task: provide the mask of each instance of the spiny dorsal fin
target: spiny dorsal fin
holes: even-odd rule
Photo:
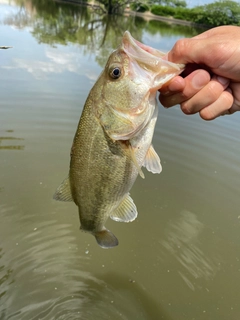
[[[148,150],[144,161],[143,166],[146,167],[147,170],[153,173],[161,173],[162,169],[161,162],[160,164],[160,159],[158,155],[154,149],[152,145],[151,145]]]
[[[73,201],[71,193],[69,177],[67,177],[59,186],[56,191],[53,197],[53,199],[60,201]]]
[[[128,194],[120,204],[117,208],[110,216],[111,219],[115,221],[122,222],[130,222],[136,219],[136,218],[138,214],[137,209],[132,199],[129,194]]]

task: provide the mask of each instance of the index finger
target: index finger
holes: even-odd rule
[[[193,38],[189,39],[185,38],[186,39],[179,39],[168,53],[168,60],[175,63],[180,63],[187,64],[192,63],[192,64],[196,63],[199,64],[203,63],[206,64],[204,60],[204,53],[206,49],[205,46],[205,41],[202,41],[198,39]]]

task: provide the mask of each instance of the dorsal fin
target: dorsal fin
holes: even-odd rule
[[[56,191],[53,197],[53,199],[60,201],[73,201],[71,192],[70,185],[69,177],[67,177],[59,186]]]
[[[137,209],[132,199],[128,193],[127,195],[117,208],[109,217],[115,221],[122,222],[130,222],[136,219],[136,218],[138,214]]]
[[[154,149],[152,145],[151,145],[148,150],[144,161],[143,166],[146,167],[147,170],[153,173],[161,173],[162,169],[161,162],[160,164],[160,159],[158,155]]]

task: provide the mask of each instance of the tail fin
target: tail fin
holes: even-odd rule
[[[95,233],[94,235],[98,244],[103,248],[107,249],[110,248],[114,247],[118,245],[118,240],[112,232],[106,229]]]

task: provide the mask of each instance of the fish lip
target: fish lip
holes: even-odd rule
[[[165,60],[167,60],[167,54],[158,50],[148,46],[138,41],[132,37],[129,31],[125,31],[123,35],[122,42],[122,48],[125,53],[139,63],[151,64],[158,65],[160,61]]]
[[[179,69],[179,70],[183,69],[185,65],[183,64],[178,64],[168,61],[168,53],[165,53],[159,50],[153,48],[142,43],[138,41],[132,37],[129,31],[125,31],[122,38],[122,46],[121,44],[122,49],[127,55],[131,57],[138,62],[143,62],[151,65],[154,63],[156,66],[164,60],[168,63],[168,65],[174,68],[175,68],[175,70]]]
[[[129,55],[133,56],[135,60],[140,60],[139,58],[139,54],[145,56],[145,58],[160,58],[164,59],[164,55],[167,58],[166,54],[158,50],[144,44],[138,41],[132,37],[129,31],[125,31],[122,40],[122,49]]]
[[[160,89],[164,83],[166,83],[178,74],[179,74],[184,70],[185,66],[184,64],[178,64],[168,61],[168,54],[160,51],[144,44],[134,39],[131,35],[129,31],[125,31],[122,40],[121,48],[129,58],[133,61],[137,62],[140,67],[146,71],[150,71],[154,80],[151,86],[151,91],[153,92]]]

